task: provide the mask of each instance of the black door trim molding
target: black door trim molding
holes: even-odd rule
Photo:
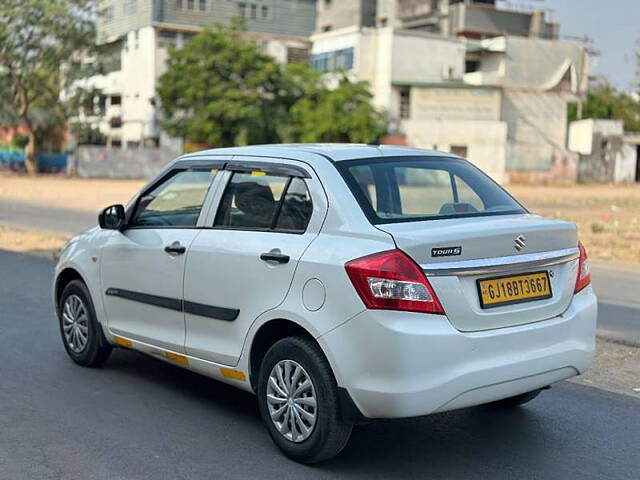
[[[195,315],[227,321],[233,321],[239,316],[239,309],[234,309],[216,306],[206,305],[188,301],[184,301],[184,312]]]
[[[128,300],[168,309],[176,311],[180,311],[191,314],[225,321],[234,321],[239,315],[239,309],[234,309],[223,307],[207,305],[188,301],[138,292],[116,288],[108,288],[105,293],[107,296],[113,296]]]

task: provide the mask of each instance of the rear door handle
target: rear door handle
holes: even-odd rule
[[[164,248],[165,252],[169,253],[171,255],[181,255],[185,253],[186,251],[186,247],[181,245],[180,243],[176,241],[169,245]]]
[[[260,254],[260,259],[264,261],[271,262],[269,261],[285,264],[289,262],[290,258],[289,256],[280,253],[270,252]]]

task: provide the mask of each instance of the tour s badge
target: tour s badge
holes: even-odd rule
[[[462,246],[454,246],[452,247],[436,247],[431,249],[431,256],[434,257],[457,256],[460,256],[462,252]]]

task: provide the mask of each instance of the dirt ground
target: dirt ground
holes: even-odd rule
[[[85,179],[73,178],[68,178],[56,175],[44,175],[33,177],[0,172],[0,199],[53,207],[92,212],[98,211],[107,206],[118,203],[126,204],[133,196],[147,182],[139,180]]]
[[[597,342],[597,352],[594,362],[589,370],[584,374],[573,379],[574,382],[640,398],[640,348],[618,344],[599,338]]]
[[[578,225],[580,237],[592,259],[625,263],[640,264],[640,185],[593,185],[547,186],[510,185],[506,188],[531,211],[544,216],[571,221]]]
[[[587,248],[591,259],[596,260],[640,264],[640,185],[599,185],[552,186],[508,185],[507,189],[534,213],[554,218],[572,221],[578,225],[581,239]],[[77,210],[94,212],[114,203],[126,203],[146,182],[138,180],[72,179],[59,176],[47,176],[31,177],[0,172],[0,199]]]
[[[0,249],[23,253],[35,254],[49,258],[56,259],[59,252],[67,241],[66,237],[17,229],[0,225]]]

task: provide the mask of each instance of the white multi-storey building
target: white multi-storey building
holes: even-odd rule
[[[157,79],[164,72],[169,46],[180,47],[192,36],[215,24],[228,24],[234,17],[243,19],[249,36],[257,41],[265,51],[281,63],[308,58],[310,43],[308,39],[315,26],[316,0],[101,0],[99,4],[98,37],[102,74],[87,79],[85,87],[94,87],[102,93],[96,100],[93,112],[84,113],[81,120],[98,127],[107,138],[107,145],[113,148],[136,148],[144,146],[171,145],[177,141],[167,137],[159,126],[156,96]]]

